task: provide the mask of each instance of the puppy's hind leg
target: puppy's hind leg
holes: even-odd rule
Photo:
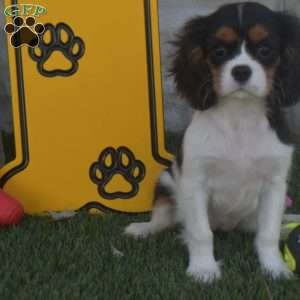
[[[166,169],[161,175],[156,185],[154,195],[153,207],[151,219],[149,222],[136,223],[132,223],[125,228],[125,234],[132,236],[136,238],[144,238],[151,234],[159,232],[175,224],[175,206],[174,191],[173,187],[174,185],[172,176],[170,171]]]

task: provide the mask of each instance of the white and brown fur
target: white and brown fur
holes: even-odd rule
[[[135,237],[145,237],[178,223],[182,223],[184,239],[189,251],[189,262],[187,273],[196,279],[205,282],[210,282],[221,277],[221,269],[213,254],[213,231],[239,229],[256,232],[255,245],[262,268],[274,278],[291,276],[290,272],[282,260],[278,247],[281,223],[285,205],[286,182],[292,158],[293,148],[282,115],[282,109],[294,104],[300,98],[300,27],[298,18],[282,13],[277,13],[257,3],[243,3],[224,6],[208,17],[198,17],[187,23],[180,33],[176,42],[177,52],[174,59],[172,72],[179,92],[195,110],[191,123],[186,131],[176,159],[171,168],[162,173],[156,186],[151,222],[130,224],[124,232]]]

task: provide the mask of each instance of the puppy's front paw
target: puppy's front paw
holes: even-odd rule
[[[190,264],[187,270],[187,274],[193,278],[197,281],[198,281],[209,284],[221,278],[221,273],[220,266],[216,263],[212,263],[214,264],[202,264],[204,265],[196,264]]]
[[[288,279],[292,277],[293,277],[293,273],[289,270],[287,266],[280,257],[280,256],[266,256],[260,259],[263,271],[273,279]]]
[[[151,230],[151,225],[147,222],[143,222],[145,223],[132,223],[125,228],[124,233],[135,238],[144,238],[148,236],[150,234]]]

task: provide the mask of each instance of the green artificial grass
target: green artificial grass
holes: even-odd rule
[[[253,248],[253,236],[237,233],[218,233],[215,237],[215,252],[217,259],[223,259],[223,278],[218,282],[209,286],[195,282],[184,273],[188,262],[187,252],[179,238],[179,229],[168,231],[143,240],[135,240],[122,235],[124,227],[131,222],[136,221],[148,220],[150,216],[92,215],[83,213],[67,221],[53,222],[46,218],[32,217],[27,216],[19,226],[0,229],[0,300],[57,300],[84,300],[95,299],[124,300],[128,299],[145,300],[167,299],[174,300],[210,299],[225,300],[262,300],[277,299],[294,300],[299,299],[300,289],[300,280],[273,281],[261,273]],[[295,156],[289,183],[289,193],[296,201],[292,211],[300,211],[300,150]],[[123,258],[113,254],[112,246],[124,253]]]
[[[144,240],[135,240],[127,237],[122,234],[123,229],[129,222],[145,220],[149,216],[141,216],[89,215],[84,213],[68,221],[53,222],[45,218],[31,217],[26,217],[21,225],[0,230],[0,299],[10,300],[37,299],[50,300],[102,299],[119,300],[132,299],[143,300],[210,299],[227,300],[244,299],[255,299],[260,300],[271,299],[290,300],[299,299],[300,287],[300,280],[278,281],[272,281],[261,273],[252,245],[253,237],[232,232],[228,234],[220,233],[215,236],[215,251],[217,259],[223,259],[223,278],[215,284],[208,286],[195,282],[185,274],[188,258],[186,249],[182,244],[179,238],[179,231],[175,229],[151,237]],[[122,252],[124,256],[120,257],[113,254],[112,246]]]

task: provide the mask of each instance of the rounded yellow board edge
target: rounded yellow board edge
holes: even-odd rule
[[[152,89],[149,96],[153,106],[152,122],[156,121],[155,127],[152,133],[152,141],[154,149],[153,154],[157,161],[161,162],[166,165],[169,165],[173,158],[173,155],[166,150],[165,143],[164,116],[163,96],[162,85],[161,60],[160,51],[160,37],[159,24],[158,5],[158,1],[145,0],[145,14],[148,45],[148,67],[152,74],[149,74],[149,88]]]
[[[0,187],[3,187],[8,180],[17,173],[25,169],[28,164],[29,160],[28,146],[27,137],[26,125],[25,102],[25,98],[23,86],[24,86],[22,71],[22,56],[20,48],[14,49],[10,44],[9,37],[7,37],[7,44],[6,44],[8,56],[9,66],[9,74],[10,80],[11,94],[13,117],[14,132],[15,144],[16,155],[14,159],[0,169]],[[10,1],[4,1],[6,6],[10,5]],[[7,22],[12,20],[11,18],[7,18]]]

